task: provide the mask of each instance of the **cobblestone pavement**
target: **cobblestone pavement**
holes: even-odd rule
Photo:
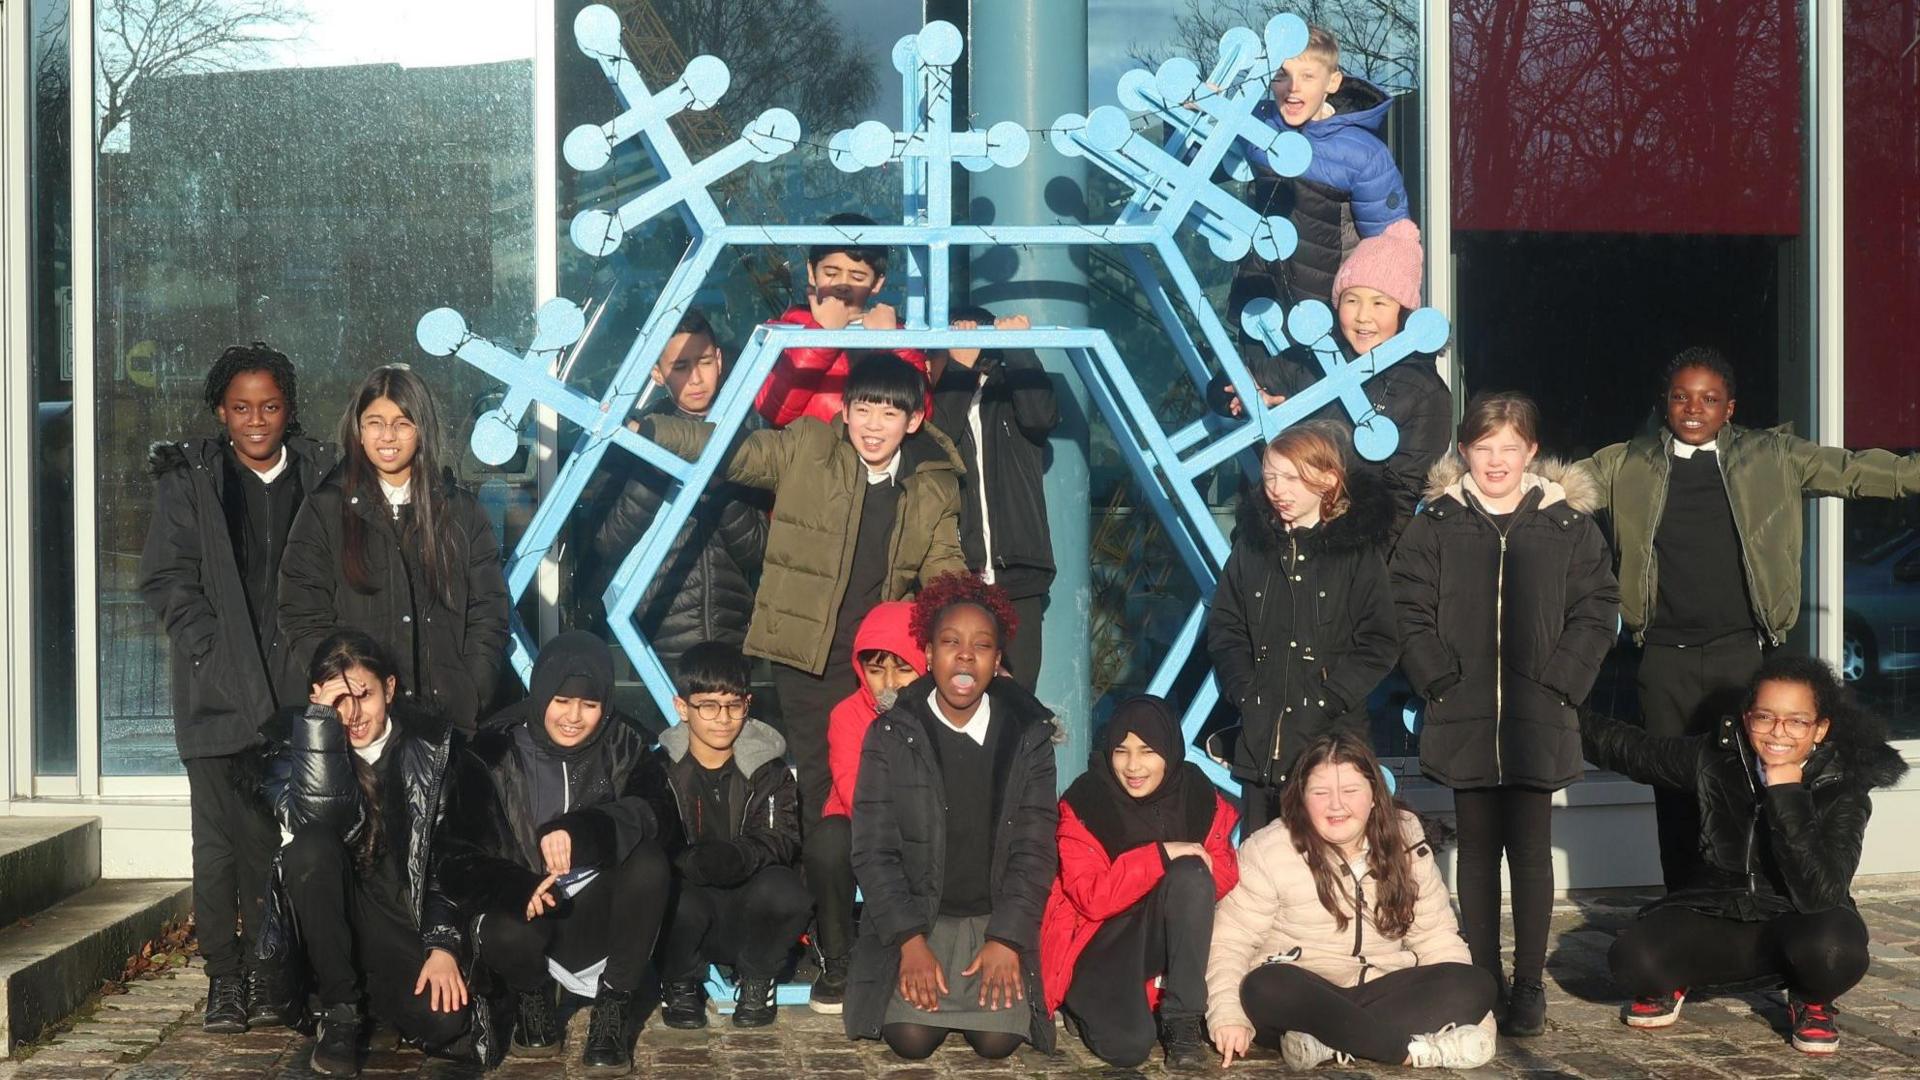
[[[1920,1075],[1920,876],[1866,885],[1855,892],[1872,933],[1872,967],[1864,982],[1841,1001],[1842,1049],[1826,1061],[1799,1054],[1786,1045],[1784,1004],[1777,992],[1689,1000],[1681,1024],[1660,1033],[1635,1032],[1620,1025],[1618,998],[1605,975],[1604,950],[1644,897],[1608,896],[1562,901],[1556,908],[1549,965],[1549,1029],[1537,1040],[1502,1040],[1496,1060],[1470,1077],[1713,1080],[1726,1077],[1889,1077]],[[306,1078],[309,1041],[284,1030],[211,1037],[196,1027],[205,980],[196,967],[137,983],[75,1018],[70,1029],[0,1065],[0,1080],[173,1080],[185,1077]],[[638,1040],[635,1075],[670,1080],[848,1080],[866,1075],[915,1080],[951,1077],[1160,1076],[1157,1058],[1139,1073],[1107,1069],[1063,1033],[1058,1057],[1023,1051],[1009,1062],[982,1062],[956,1039],[926,1063],[902,1063],[874,1042],[850,1043],[836,1019],[785,1008],[775,1028],[735,1034],[721,1016],[707,1032],[676,1032],[650,1020]],[[492,1076],[505,1080],[586,1076],[577,1063],[587,1017],[584,1009],[572,1017],[565,1057],[540,1062],[511,1060]],[[472,1070],[405,1051],[374,1055],[364,1070],[369,1077],[459,1077]],[[1274,1055],[1267,1053],[1229,1069],[1228,1076],[1276,1076],[1288,1072]],[[1327,1077],[1411,1075],[1400,1068],[1340,1069],[1319,1069]]]

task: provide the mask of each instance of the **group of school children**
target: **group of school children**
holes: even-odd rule
[[[1024,350],[786,351],[725,463],[633,614],[675,677],[674,722],[656,733],[614,712],[615,661],[601,634],[572,629],[541,646],[523,699],[501,705],[510,608],[493,527],[445,466],[442,418],[425,380],[402,364],[375,369],[346,403],[333,444],[302,435],[294,365],[260,344],[227,350],[206,378],[217,436],[154,447],[156,508],[143,559],[143,592],[173,640],[176,735],[191,787],[194,896],[211,1032],[314,1021],[313,1071],[355,1076],[366,1049],[396,1040],[478,1063],[561,1052],[563,1001],[591,1000],[584,1064],[625,1072],[656,981],[663,1025],[706,1027],[710,966],[730,968],[736,1028],[775,1023],[776,986],[804,940],[818,963],[810,1004],[907,1059],[927,1058],[954,1033],[987,1059],[1055,1045],[1056,1018],[1107,1063],[1137,1066],[1160,1044],[1171,1067],[1229,1065],[1258,1042],[1300,1069],[1339,1059],[1468,1069],[1545,1026],[1552,794],[1581,777],[1583,757],[1656,786],[1667,895],[1616,940],[1609,959],[1635,1027],[1672,1025],[1691,990],[1763,979],[1788,988],[1793,1045],[1812,1054],[1835,1049],[1834,1000],[1866,972],[1866,930],[1848,895],[1874,790],[1905,770],[1884,731],[1820,662],[1776,652],[1798,613],[1802,497],[1920,494],[1920,461],[1733,426],[1734,369],[1706,349],[1675,357],[1662,385],[1666,424],[1573,465],[1541,459],[1538,410],[1515,392],[1477,395],[1456,429],[1431,356],[1402,360],[1366,385],[1402,440],[1386,463],[1356,462],[1337,420],[1300,423],[1265,447],[1259,491],[1247,491],[1207,626],[1208,654],[1237,724],[1207,744],[1242,786],[1238,807],[1208,782],[1168,701],[1141,695],[1112,710],[1083,774],[1058,795],[1055,716],[1033,694],[1052,559],[1042,482],[1047,438],[1059,420],[1049,378]],[[1314,140],[1313,169],[1287,182],[1260,168],[1254,198],[1294,219],[1303,247],[1290,261],[1245,266],[1234,297],[1328,301],[1347,352],[1361,359],[1419,303],[1421,253],[1398,174],[1376,134],[1385,96],[1339,70],[1337,43],[1319,29],[1277,76],[1260,119]],[[1367,699],[1397,669],[1424,704],[1421,770],[1455,792],[1459,922],[1424,822],[1394,801],[1367,740]],[[712,326],[689,312],[653,369],[660,397],[630,421],[646,437],[689,457],[704,447],[726,360]],[[809,251],[806,300],[778,320],[798,326],[890,328],[885,250],[843,243]],[[635,471],[589,496],[573,546],[580,591],[598,596],[664,499],[662,481]],[[1581,708],[1622,625],[1643,648],[1640,728]],[[1308,382],[1296,357],[1249,353],[1258,395],[1213,387],[1220,411],[1274,406]],[[769,663],[780,727],[756,719],[750,656]],[[1500,946],[1500,859],[1512,875],[1512,975]],[[953,325],[1023,327],[1023,318],[967,309]]]

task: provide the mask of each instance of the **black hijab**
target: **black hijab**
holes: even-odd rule
[[[1215,811],[1215,789],[1199,767],[1185,760],[1187,744],[1176,713],[1163,698],[1140,694],[1118,705],[1091,753],[1087,771],[1069,786],[1064,799],[1112,859],[1141,845],[1164,842],[1205,842]],[[1166,772],[1160,785],[1144,797],[1133,797],[1114,772],[1112,754],[1130,734],[1135,734],[1166,761]]]
[[[515,824],[529,831],[562,815],[569,807],[593,805],[615,797],[610,767],[599,750],[611,728],[619,722],[612,710],[613,666],[611,651],[604,641],[586,631],[571,631],[555,637],[542,648],[531,672],[529,697],[503,714],[496,723],[512,724],[515,749],[522,763],[531,820]],[[600,723],[588,737],[573,747],[558,746],[547,731],[544,717],[552,700],[560,695],[600,701],[605,706]]]

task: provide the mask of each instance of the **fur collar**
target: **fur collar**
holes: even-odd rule
[[[1537,508],[1544,509],[1563,502],[1576,512],[1591,513],[1599,504],[1597,483],[1584,466],[1549,457],[1537,457],[1528,468],[1522,482],[1523,489],[1541,488],[1543,494]],[[1435,463],[1429,471],[1424,497],[1429,506],[1447,497],[1462,506],[1466,505],[1465,494],[1472,481],[1458,452],[1451,452]]]
[[[786,747],[783,737],[769,725],[758,720],[748,719],[734,745],[733,763],[749,779],[763,766],[769,762],[784,757]],[[668,727],[658,738],[658,744],[672,762],[678,763],[689,754],[690,736],[684,723],[677,723]]]
[[[1390,536],[1394,513],[1393,499],[1383,484],[1368,472],[1352,472],[1348,477],[1349,507],[1341,516],[1317,526],[1308,533],[1304,546],[1312,553],[1351,551],[1372,547],[1384,548]],[[1256,551],[1266,554],[1281,550],[1285,535],[1262,490],[1244,481],[1236,514],[1235,540],[1247,543]]]

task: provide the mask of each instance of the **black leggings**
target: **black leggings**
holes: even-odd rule
[[[1256,1042],[1276,1047],[1287,1030],[1311,1034],[1333,1050],[1376,1062],[1399,1064],[1406,1060],[1411,1037],[1434,1032],[1450,1024],[1477,1025],[1492,1007],[1496,992],[1493,980],[1485,970],[1463,963],[1443,963],[1395,971],[1345,989],[1293,963],[1272,963],[1256,968],[1241,981],[1241,1006],[1254,1025]]]
[[[486,912],[480,917],[475,946],[477,958],[516,992],[538,992],[550,984],[548,957],[569,971],[584,971],[604,958],[607,963],[600,980],[607,989],[626,991],[637,989],[658,936],[670,894],[670,868],[662,849],[651,841],[638,845],[617,867],[603,871],[572,897],[562,899],[558,908],[529,921],[522,910]]]
[[[1858,912],[1844,907],[1811,914],[1789,913],[1766,921],[1744,922],[1675,906],[1656,908],[1623,931],[1610,949],[1608,960],[1613,977],[1624,991],[1636,997],[1664,996],[1677,989],[1746,983],[1761,979],[1779,980],[1800,1000],[1829,1003],[1858,983],[1869,969],[1868,931]]]
[[[1457,892],[1462,915],[1462,930],[1474,963],[1499,978],[1502,968],[1500,937],[1500,863],[1504,851],[1510,875],[1515,944],[1513,979],[1542,982],[1554,891],[1551,842],[1551,791],[1508,786],[1454,791],[1458,833]]]
[[[914,1023],[891,1023],[882,1026],[881,1037],[895,1054],[909,1060],[922,1060],[931,1056],[955,1030]],[[967,1030],[960,1032],[972,1049],[981,1057],[992,1060],[1003,1059],[1013,1054],[1024,1040],[1021,1036],[1012,1033]]]

